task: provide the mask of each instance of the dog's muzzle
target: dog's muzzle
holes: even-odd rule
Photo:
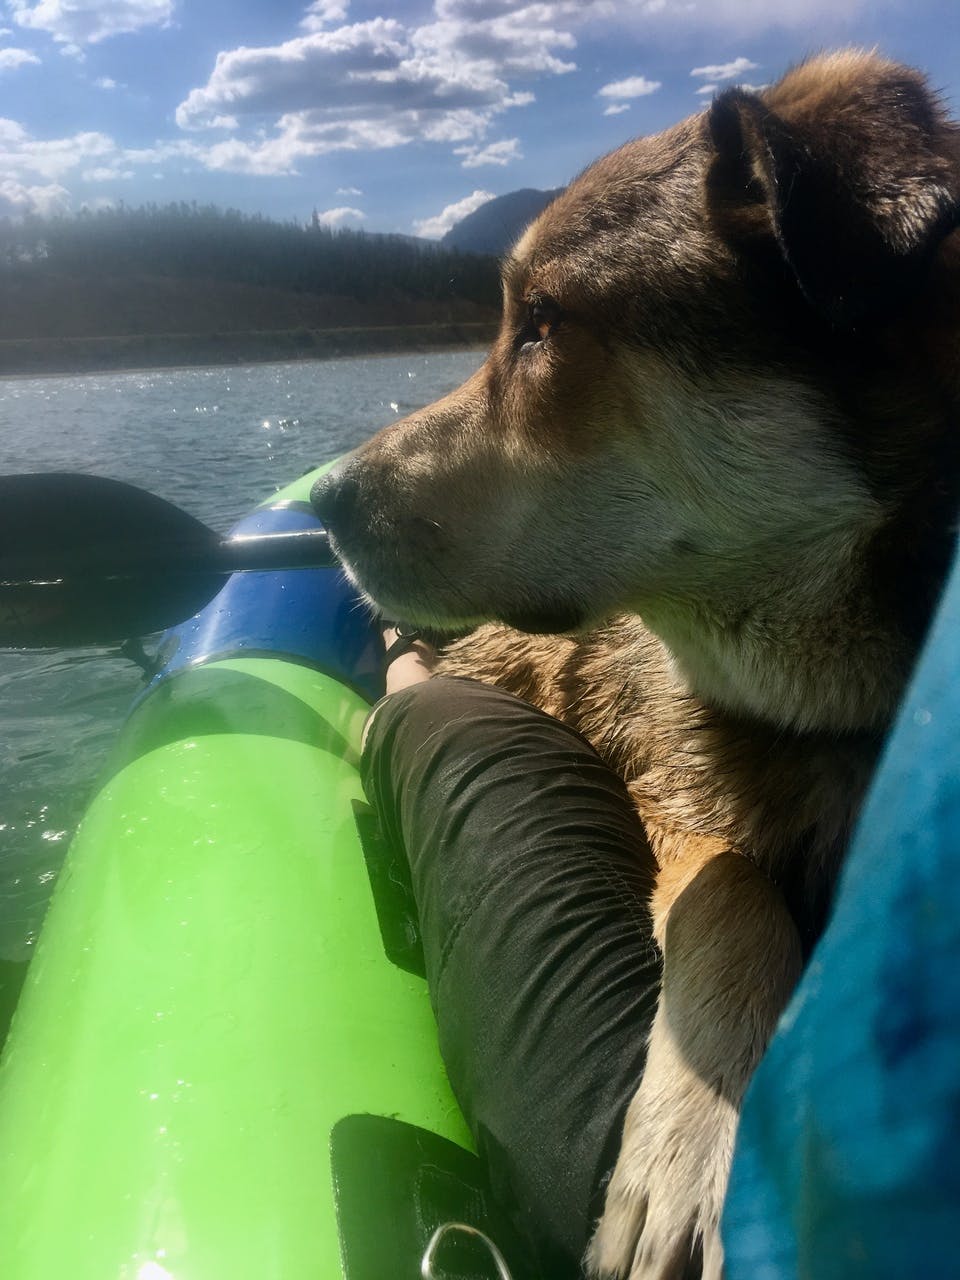
[[[310,500],[316,513],[333,538],[345,535],[356,524],[360,501],[360,482],[348,463],[339,465],[317,480],[311,491]]]

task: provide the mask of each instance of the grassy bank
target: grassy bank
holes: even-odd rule
[[[220,332],[201,334],[150,334],[110,336],[0,339],[0,375],[78,373],[144,368],[242,364],[273,361],[321,359],[477,347],[491,343],[497,326],[486,322],[441,324],[423,324],[371,327]]]

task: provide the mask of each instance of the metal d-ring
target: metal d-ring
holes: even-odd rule
[[[505,1259],[494,1241],[484,1232],[468,1224],[457,1222],[447,1222],[438,1227],[431,1236],[421,1261],[420,1273],[423,1280],[437,1280],[437,1275],[433,1268],[435,1257],[441,1241],[446,1234],[456,1232],[470,1236],[480,1241],[488,1250],[495,1264],[500,1280],[513,1280]]]

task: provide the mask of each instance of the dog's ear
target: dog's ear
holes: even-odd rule
[[[929,260],[944,236],[960,223],[960,135],[919,73],[866,53],[848,52],[813,59],[790,72],[777,84],[759,93],[730,89],[714,100],[708,122],[716,152],[708,180],[708,196],[722,229],[744,243],[775,239],[783,258],[808,300],[837,326],[850,328],[895,314],[921,285]]]

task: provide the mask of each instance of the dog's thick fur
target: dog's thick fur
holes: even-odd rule
[[[663,985],[644,1077],[628,1112],[621,1153],[588,1259],[595,1274],[648,1279],[722,1273],[718,1226],[741,1097],[820,926],[848,834],[952,556],[958,491],[960,135],[918,73],[854,50],[807,61],[764,92],[726,91],[709,109],[661,135],[633,142],[592,166],[534,222],[505,264],[503,331],[482,370],[446,399],[379,433],[318,490],[316,501],[351,572],[385,613],[444,628],[492,622],[452,651],[444,668],[504,685],[575,725],[628,781],[661,868],[652,910],[664,958]]]

